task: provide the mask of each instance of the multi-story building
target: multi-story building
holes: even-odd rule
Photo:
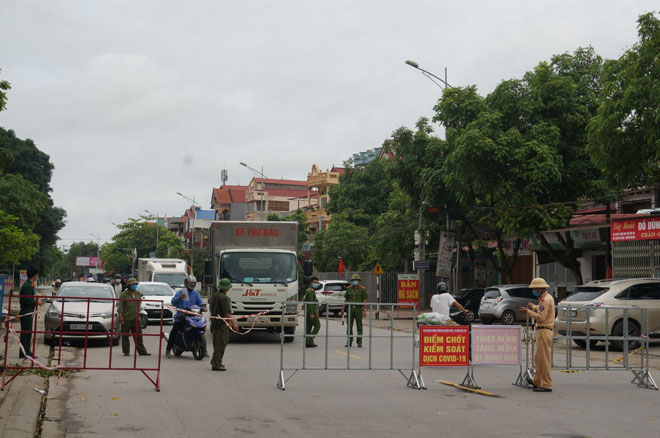
[[[215,220],[231,220],[240,221],[245,220],[247,208],[246,199],[246,194],[248,190],[249,186],[233,185],[223,185],[219,188],[214,188],[212,192],[211,206],[214,211],[214,216]]]
[[[362,166],[378,158],[381,150],[381,148],[376,148],[357,153],[352,156],[354,166]]]
[[[305,206],[300,204],[301,199],[307,198],[307,181],[276,179],[271,179],[258,177],[254,177],[250,182],[246,194],[246,198],[247,210],[245,215],[245,219],[251,221],[257,221],[266,220],[269,213],[274,213],[282,215],[289,213]]]
[[[330,170],[323,172],[320,171],[318,165],[314,164],[310,172],[307,177],[307,206],[306,210],[307,222],[312,232],[319,230],[326,229],[331,219],[330,215],[326,211],[326,207],[329,200],[329,196],[328,192],[330,187],[339,184],[339,176],[345,173],[345,169],[333,166]]]

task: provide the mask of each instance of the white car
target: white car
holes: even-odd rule
[[[163,322],[171,322],[173,315],[171,310],[166,307],[171,304],[174,293],[168,283],[160,282],[139,282],[137,289],[143,296],[143,300],[153,300],[162,301],[163,317]],[[146,311],[149,322],[155,322],[160,321],[161,315],[161,306],[160,302],[146,301],[142,301],[142,310]]]
[[[325,280],[320,282],[322,286],[316,293],[317,300],[319,301],[319,314],[322,315],[327,311],[331,312],[335,315],[339,314],[344,303],[344,296],[347,289],[350,285],[349,281],[339,280]]]

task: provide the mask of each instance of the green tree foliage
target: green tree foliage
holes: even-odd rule
[[[370,238],[370,244],[371,258],[380,261],[384,270],[405,271],[407,262],[412,259],[414,244],[414,233],[417,223],[417,217],[416,210],[410,207],[411,202],[408,196],[399,188],[395,186],[388,200],[388,208],[375,219],[375,231]]]
[[[6,107],[7,100],[7,96],[6,91],[7,91],[11,89],[11,87],[10,83],[6,80],[0,80],[0,111],[3,111]],[[0,68],[0,74],[2,70]]]
[[[55,266],[55,277],[65,280],[71,279],[76,280],[85,274],[86,267],[76,267],[76,257],[95,257],[98,253],[98,244],[95,242],[85,242],[81,241],[72,243],[66,252],[61,254],[61,256]]]
[[[0,265],[17,264],[24,260],[28,260],[39,250],[39,240],[38,236],[28,229],[22,229],[17,226],[18,218],[0,210]]]
[[[660,180],[660,21],[654,13],[647,13],[638,18],[638,41],[618,59],[607,61],[604,66],[602,82],[603,86],[597,115],[592,120],[589,128],[590,138],[590,149],[594,160],[613,182],[620,187],[645,185]]]
[[[338,214],[333,216],[327,230],[318,231],[314,236],[313,255],[314,262],[318,270],[323,271],[337,271],[340,255],[343,259],[344,263],[348,270],[356,270],[363,266],[368,261],[369,249],[369,232],[367,228],[355,224],[342,214]]]
[[[113,237],[113,241],[105,244],[101,247],[101,257],[103,261],[105,270],[126,274],[130,273],[132,268],[132,257],[133,249],[136,249],[138,258],[144,258],[149,257],[150,253],[156,250],[156,224],[148,222],[146,217],[131,218],[125,223],[118,225],[120,232]],[[185,254],[181,240],[173,233],[163,227],[158,227],[158,234],[159,242],[157,252],[158,257],[175,258],[184,258]],[[202,255],[199,267],[203,265],[204,258]]]

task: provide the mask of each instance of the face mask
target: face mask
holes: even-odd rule
[[[537,290],[533,290],[533,294],[535,297],[539,297],[541,295],[539,291]]]
[[[137,289],[137,285],[133,284],[129,286],[129,288],[131,291],[135,291]]]
[[[186,288],[189,290],[187,291],[192,291],[194,288],[194,286],[186,285]]]
[[[119,284],[121,281],[120,279],[115,279],[115,283]]]
[[[313,283],[312,286],[312,288],[317,290],[321,288],[321,284],[319,283]]]
[[[351,283],[353,286],[357,286],[358,285],[358,281],[357,280],[353,280],[352,282],[351,280]]]

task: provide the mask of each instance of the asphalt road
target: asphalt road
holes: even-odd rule
[[[280,344],[278,335],[264,333],[243,337],[232,337],[225,356],[226,372],[211,372],[209,360],[195,361],[190,353],[167,360],[163,358],[160,393],[139,371],[86,371],[64,381],[65,412],[60,425],[69,437],[107,436],[128,437],[176,436],[185,437],[221,436],[226,437],[262,436],[275,437],[344,436],[348,437],[459,436],[583,437],[660,436],[660,392],[632,386],[630,372],[586,372],[571,374],[553,373],[554,393],[537,393],[511,385],[519,371],[517,367],[475,367],[475,377],[483,389],[498,394],[498,398],[469,393],[438,383],[438,378],[459,383],[464,377],[465,369],[424,368],[422,374],[428,390],[416,390],[406,387],[406,379],[396,371],[368,371],[371,350],[371,367],[409,366],[412,360],[411,339],[396,339],[394,353],[390,355],[388,330],[374,329],[373,333],[386,338],[372,339],[371,348],[351,349],[349,357],[340,338],[325,338],[322,328],[317,348],[305,350],[306,366],[324,367],[326,350],[329,367],[350,365],[363,370],[341,371],[319,370],[297,372],[287,383],[285,392],[276,387],[280,361]],[[293,344],[284,344],[287,364],[302,364],[303,340],[299,338]],[[95,346],[89,350],[88,363],[107,363],[109,347]],[[122,357],[120,347],[113,348],[113,365],[131,364],[133,359]],[[330,320],[330,334],[341,334],[344,329],[337,320]],[[153,353],[159,351],[156,338],[145,338],[147,348]],[[67,347],[76,354],[73,361],[82,362],[82,349]],[[155,356],[138,359],[139,363],[155,363]],[[150,326],[147,331],[154,334],[158,327]]]

